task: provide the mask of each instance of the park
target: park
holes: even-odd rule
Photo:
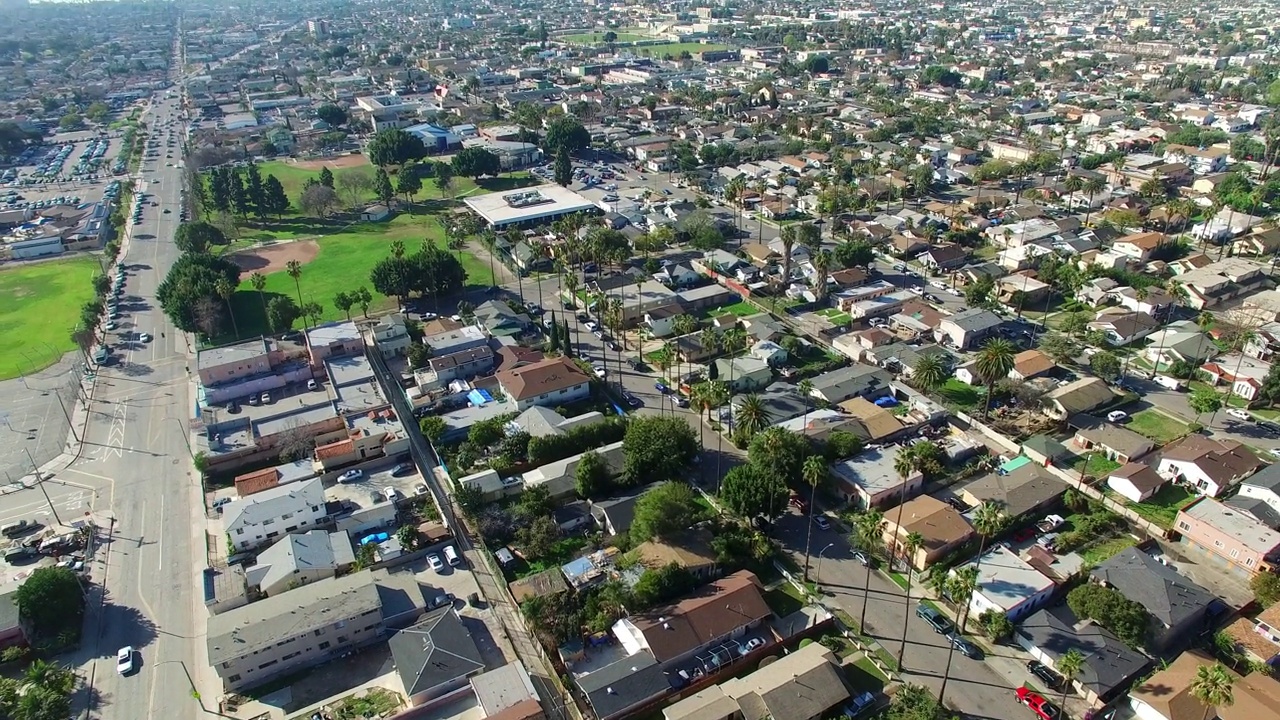
[[[0,333],[7,339],[0,348],[0,380],[31,374],[57,362],[66,353],[76,348],[71,336],[79,320],[82,305],[94,299],[92,278],[101,273],[98,259],[89,255],[72,258],[24,263],[0,271],[0,297],[5,299],[0,306]]]

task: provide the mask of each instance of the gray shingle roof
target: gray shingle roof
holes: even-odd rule
[[[474,641],[452,607],[444,607],[427,614],[419,623],[395,633],[387,642],[406,690],[411,696],[484,671],[484,665]]]
[[[1124,684],[1127,680],[1145,669],[1149,661],[1145,656],[1131,649],[1108,631],[1090,621],[1081,623],[1065,605],[1040,610],[1022,622],[1015,631],[1023,641],[1039,649],[1055,662],[1069,650],[1074,648],[1085,656],[1084,667],[1075,680],[1103,697]]]
[[[1131,546],[1098,565],[1091,573],[1092,577],[1114,588],[1127,598],[1144,606],[1151,615],[1167,626],[1178,626],[1189,617],[1200,614],[1216,599],[1214,595],[1145,552]]]
[[[605,720],[615,717],[627,709],[670,691],[672,686],[652,655],[646,651],[641,651],[578,679],[578,685],[586,694],[598,717]]]

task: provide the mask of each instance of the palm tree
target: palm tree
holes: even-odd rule
[[[746,189],[746,182],[743,175],[738,175],[727,184],[725,190],[725,197],[732,204],[736,206],[735,227],[740,235],[741,231],[742,200]],[[740,238],[738,243],[741,244]]]
[[[1086,658],[1076,648],[1071,648],[1062,655],[1055,664],[1057,670],[1063,677],[1063,692],[1060,706],[1065,709],[1066,698],[1070,690],[1072,681],[1083,670]]]
[[[819,455],[811,455],[805,459],[802,468],[802,476],[804,480],[811,488],[811,494],[809,502],[809,522],[806,536],[804,574],[804,581],[809,582],[809,565],[814,514],[817,503],[816,498],[817,488],[828,478],[828,467],[823,457]]]
[[[886,522],[882,512],[878,508],[870,507],[857,517],[856,524],[858,543],[864,552],[875,554],[874,548],[883,546],[883,538]],[[862,610],[859,622],[859,628],[865,628],[866,607],[868,600],[869,588],[870,562],[865,566]]]
[[[741,431],[747,439],[764,430],[768,423],[768,416],[763,402],[759,395],[753,393],[744,397],[734,413],[735,422],[734,427],[735,432]]]
[[[918,360],[912,371],[912,379],[917,387],[927,393],[935,390],[945,384],[950,374],[949,369],[943,355],[939,353],[924,355]]]
[[[979,535],[980,543],[976,561],[973,566],[976,580],[976,576],[979,572],[986,544],[1008,526],[1009,519],[998,503],[991,501],[985,501],[973,511],[971,523]],[[965,623],[967,619],[967,611],[963,617],[960,631],[962,635],[965,631]]]
[[[897,664],[899,668],[903,668],[903,659],[907,638],[907,631],[909,619],[914,611],[910,604],[911,588],[914,566],[910,559],[924,544],[924,537],[918,532],[911,532],[906,537],[903,546],[904,555],[908,558],[907,566],[908,574],[906,586],[906,596],[902,639],[897,658]]]
[[[233,324],[233,330],[237,339],[239,338],[238,327],[231,302],[231,298],[236,291],[236,286],[226,278],[221,278],[216,282],[215,289],[217,293],[224,301]]]
[[[1079,192],[1085,187],[1085,182],[1083,178],[1077,175],[1070,175],[1064,182],[1064,189],[1070,194],[1074,194]]]
[[[828,296],[828,284],[831,270],[836,265],[833,253],[827,249],[821,249],[813,256],[811,263],[815,271],[816,296],[819,303],[823,303]]]
[[[994,384],[999,380],[1005,378],[1014,366],[1014,359],[1018,349],[1011,341],[1000,338],[995,338],[988,341],[977,354],[975,368],[980,378],[987,384],[987,395],[983,417],[986,418],[989,412]]]
[[[976,566],[968,566],[957,570],[949,576],[946,583],[949,596],[959,609],[962,627],[967,620],[973,593],[977,587],[978,572]],[[955,650],[955,644],[948,638],[949,647],[948,652],[948,658],[939,694],[939,705],[943,702]],[[962,629],[959,635],[963,635]]]
[[[906,490],[909,484],[905,481],[918,469],[918,460],[912,446],[900,448],[895,457],[893,466],[896,473],[903,481],[901,495],[895,525],[900,530],[900,523],[904,506],[906,502]],[[895,542],[890,548],[889,569],[894,570],[897,557],[898,543]]]
[[[1084,182],[1083,190],[1088,194],[1089,200],[1089,204],[1086,210],[1086,215],[1084,223],[1087,228],[1089,220],[1092,210],[1092,202],[1096,194],[1103,191],[1106,187],[1106,181],[1101,177],[1093,177]]]
[[[673,320],[673,327],[677,336],[683,337],[693,333],[698,328],[698,322],[694,317],[688,314],[680,314]],[[681,374],[678,368],[677,373],[677,391],[679,391],[681,384]]]
[[[812,407],[812,392],[814,388],[813,384],[809,379],[804,379],[797,385],[797,391],[805,405],[805,409],[802,422],[802,434],[807,435],[808,426],[807,425],[807,417]]]
[[[1203,720],[1208,720],[1212,710],[1221,707],[1228,707],[1234,704],[1233,686],[1234,682],[1233,678],[1220,663],[1216,663],[1211,666],[1202,665],[1197,668],[1196,676],[1191,685],[1192,695],[1205,706]]]
[[[264,320],[267,316],[267,312],[264,292],[267,281],[265,275],[260,272],[255,272],[251,274],[249,279],[252,287],[258,292],[262,306]]]
[[[785,292],[790,283],[792,264],[792,251],[798,236],[798,225],[794,223],[781,228],[780,238],[783,248],[783,261],[782,274],[779,292]],[[777,293],[772,298],[776,305]]]
[[[302,266],[300,262],[296,260],[291,260],[286,263],[286,272],[295,282],[295,287],[297,292],[299,307],[303,306],[300,290],[300,277],[302,273]]]

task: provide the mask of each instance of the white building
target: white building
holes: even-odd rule
[[[326,517],[323,483],[319,477],[309,480],[275,487],[228,503],[223,509],[223,527],[236,551],[244,551],[271,541],[284,534],[315,529]]]
[[[970,617],[977,619],[987,610],[1006,613],[1010,621],[1015,623],[1029,615],[1049,600],[1056,588],[1054,581],[1044,575],[1001,544],[992,548],[980,559],[978,584],[970,602]]]

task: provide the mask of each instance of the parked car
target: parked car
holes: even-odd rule
[[[260,399],[263,405],[269,404],[273,401],[270,394],[266,392],[261,394]]]
[[[1032,660],[1027,662],[1026,666],[1028,671],[1035,677],[1045,684],[1046,687],[1051,690],[1056,690],[1060,689],[1062,678],[1059,674],[1039,661]]]
[[[752,526],[758,530],[766,533],[772,529],[772,524],[766,517],[759,515],[752,517],[751,522]]]
[[[1119,423],[1127,419],[1128,417],[1127,413],[1119,410],[1108,412],[1107,417],[1108,422]]]
[[[666,385],[660,381],[655,383],[654,387],[661,393],[665,395],[670,393],[671,389]]]
[[[386,487],[383,491],[387,499],[392,502],[397,502],[401,497],[398,491],[394,488],[390,487]]]
[[[816,515],[814,518],[814,525],[821,530],[828,530],[832,527],[830,521],[823,515]]]
[[[445,567],[444,563],[438,554],[432,553],[427,556],[428,566],[434,571],[438,573],[443,572]]]
[[[1037,523],[1036,528],[1041,533],[1049,533],[1055,531],[1065,523],[1065,519],[1061,515],[1051,514],[1046,517]]]
[[[427,609],[432,610],[443,607],[453,605],[455,601],[455,597],[449,593],[444,593],[446,594],[437,595],[428,602]]]
[[[354,482],[362,479],[364,475],[364,471],[360,469],[353,469],[345,472],[340,475],[337,480],[338,483],[343,483]]]
[[[938,610],[922,603],[917,606],[916,611],[916,615],[926,621],[938,634],[949,635],[954,632],[955,628],[951,621],[947,618]]]
[[[132,646],[126,646],[119,649],[117,655],[117,670],[120,675],[125,676],[130,674],[134,671],[135,667],[134,659],[135,651]]]
[[[977,646],[961,636],[957,634],[951,634],[949,638],[951,645],[967,657],[980,660],[981,652]]]
[[[872,567],[872,559],[867,554],[860,550],[855,550],[851,553],[853,558],[863,566],[868,568]]]
[[[638,397],[628,392],[623,392],[623,400],[632,408],[638,408],[642,404]]]
[[[1032,710],[1036,717],[1042,720],[1060,720],[1062,716],[1059,708],[1035,691],[1026,687],[1019,687],[1016,692],[1018,701]]]
[[[744,656],[749,654],[755,650],[764,646],[765,642],[763,638],[759,637],[754,637],[739,645],[740,654]]]
[[[400,463],[393,468],[391,472],[392,476],[397,477],[412,474],[416,468],[412,463]]]
[[[1226,411],[1228,416],[1244,421],[1253,421],[1253,416],[1248,411],[1237,408],[1231,408]]]

